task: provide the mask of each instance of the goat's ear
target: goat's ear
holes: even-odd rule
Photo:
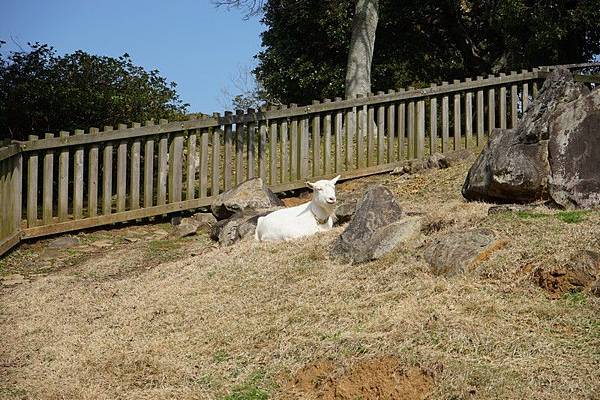
[[[305,184],[307,187],[314,190],[314,183],[312,183],[308,181],[306,181]]]
[[[330,181],[332,184],[336,184],[339,179],[342,176],[340,175],[337,176]]]

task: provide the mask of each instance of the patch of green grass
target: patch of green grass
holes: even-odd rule
[[[229,359],[229,355],[223,350],[217,350],[213,355],[213,360],[216,364],[217,363],[223,362]]]
[[[269,396],[268,392],[263,388],[261,384],[265,378],[264,372],[259,372],[252,374],[249,378],[247,382],[233,389],[231,393],[222,398],[224,400],[267,400]]]
[[[563,295],[563,299],[567,302],[572,305],[582,305],[586,303],[587,301],[587,297],[585,293],[580,291],[572,291],[568,292]]]
[[[584,220],[585,220],[585,216],[589,213],[586,211],[565,211],[561,212],[558,212],[555,216],[565,223],[578,223]]]

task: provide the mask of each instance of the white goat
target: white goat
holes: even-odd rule
[[[310,202],[293,207],[278,210],[258,219],[255,234],[256,240],[266,241],[287,240],[311,235],[321,231],[330,230],[333,225],[333,221],[332,216],[334,212],[336,203],[335,184],[340,177],[339,175],[331,180],[321,180],[314,183],[306,182],[307,186],[313,190],[313,196]]]

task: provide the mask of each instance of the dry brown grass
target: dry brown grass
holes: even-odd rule
[[[258,243],[250,241],[231,248],[211,249],[204,254],[163,263],[135,274],[114,273],[140,264],[145,256],[140,247],[123,247],[15,287],[2,289],[0,301],[0,398],[65,399],[220,399],[239,387],[237,400],[264,397],[241,397],[247,387],[275,398],[285,397],[286,388],[297,372],[316,360],[328,360],[340,370],[354,366],[361,360],[392,356],[408,368],[418,367],[432,375],[431,399],[533,399],[600,398],[600,300],[582,293],[553,301],[531,282],[529,273],[535,265],[564,262],[574,249],[600,249],[600,214],[590,212],[581,223],[567,224],[554,216],[555,211],[542,208],[536,211],[548,215],[534,219],[512,214],[487,216],[487,204],[462,202],[460,189],[467,165],[408,177],[381,176],[358,181],[363,183],[384,182],[394,190],[406,210],[426,212],[427,242],[444,233],[477,226],[493,229],[507,243],[479,262],[477,272],[451,280],[432,276],[421,256],[420,242],[401,249],[378,261],[357,266],[329,261],[327,251],[342,228],[312,238],[288,243]]]

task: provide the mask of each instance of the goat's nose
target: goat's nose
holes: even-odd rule
[[[336,198],[334,197],[329,197],[328,200],[329,203],[334,203],[336,202]]]

